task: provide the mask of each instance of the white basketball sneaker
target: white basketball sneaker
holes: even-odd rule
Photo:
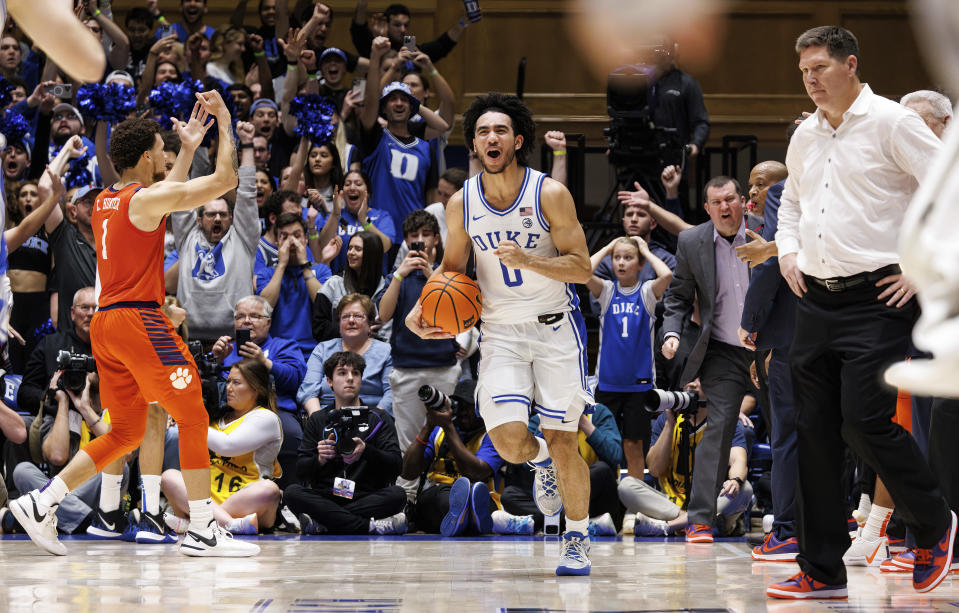
[[[34,490],[9,503],[9,507],[14,516],[35,544],[42,549],[53,555],[67,555],[67,547],[58,540],[56,511],[57,505],[51,507],[44,513],[40,512],[37,503],[40,490]]]
[[[544,516],[552,516],[558,514],[563,508],[563,504],[558,485],[555,465],[551,460],[547,466],[532,465],[535,471],[534,482],[534,499],[537,507]]]
[[[215,520],[211,520],[208,526],[207,534],[200,534],[192,530],[187,530],[186,535],[179,548],[180,553],[188,556],[199,557],[249,557],[257,554],[261,551],[258,545],[251,543],[235,540],[232,534],[220,527]]]
[[[883,561],[889,558],[888,541],[888,537],[881,537],[877,539],[871,539],[864,536],[862,526],[857,531],[856,537],[849,548],[843,556],[843,561],[846,566],[856,566],[879,567]]]

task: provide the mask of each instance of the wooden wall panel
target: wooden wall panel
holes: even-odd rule
[[[780,148],[786,124],[801,111],[812,108],[802,86],[793,47],[796,36],[809,27],[837,22],[855,32],[862,46],[863,77],[880,93],[894,97],[915,89],[935,86],[922,66],[908,18],[907,0],[738,0],[731,3],[727,23],[727,35],[711,68],[694,74],[702,86],[713,125],[710,141],[717,143],[724,134],[757,134],[762,146]],[[602,144],[602,129],[607,123],[604,82],[591,74],[570,41],[566,28],[567,15],[564,4],[555,0],[481,0],[484,21],[467,29],[461,42],[438,66],[460,96],[457,109],[462,113],[475,95],[494,90],[514,92],[519,58],[527,57],[526,96],[543,130],[554,129],[586,133],[590,144]],[[421,40],[431,39],[451,25],[462,13],[462,4],[454,0],[407,0],[413,15],[412,31]],[[351,49],[348,27],[355,3],[351,0],[329,0],[335,16],[328,42]],[[209,24],[226,24],[234,0],[209,0]],[[175,0],[159,0],[167,18],[179,19],[179,3]],[[114,7],[122,23],[124,8],[141,4],[130,0],[115,0]],[[249,0],[248,23],[256,22],[256,0]],[[371,10],[383,10],[389,1],[371,1]],[[453,130],[453,143],[461,142],[460,130]]]

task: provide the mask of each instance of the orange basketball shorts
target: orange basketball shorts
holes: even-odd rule
[[[91,322],[91,342],[99,376],[101,405],[110,411],[112,426],[111,432],[92,441],[85,449],[100,470],[114,460],[136,449],[144,436],[149,401],[158,401],[176,421],[179,429],[179,448],[181,469],[200,469],[209,467],[209,454],[207,446],[208,415],[203,405],[199,373],[186,345],[160,310],[149,303],[120,303],[97,311]]]

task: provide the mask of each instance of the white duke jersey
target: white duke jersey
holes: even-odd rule
[[[476,261],[476,272],[483,299],[482,320],[487,323],[508,324],[536,321],[539,316],[572,311],[578,308],[578,299],[572,284],[554,280],[529,270],[507,268],[493,252],[501,240],[514,240],[527,254],[544,257],[554,257],[559,254],[551,238],[549,227],[541,208],[541,190],[546,174],[525,167],[525,176],[517,198],[507,209],[501,210],[495,208],[485,200],[481,181],[482,173],[468,180],[463,188],[463,216],[465,229],[472,242]]]

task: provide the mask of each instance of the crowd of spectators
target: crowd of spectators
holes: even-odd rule
[[[203,367],[216,520],[236,533],[294,530],[316,534],[395,534],[414,529],[444,534],[529,534],[549,524],[533,503],[530,468],[510,465],[499,456],[474,409],[478,330],[441,340],[421,340],[404,323],[443,253],[447,202],[475,170],[447,166],[445,152],[457,97],[437,66],[481,16],[474,1],[464,2],[464,17],[434,40],[411,41],[411,11],[398,3],[375,15],[359,0],[349,28],[353,49],[326,46],[334,11],[323,3],[259,1],[257,25],[247,25],[247,0],[240,0],[227,25],[207,24],[205,0],[181,0],[179,20],[162,15],[155,0],[126,12],[121,29],[107,5],[83,4],[81,19],[103,43],[110,65],[103,81],[131,88],[137,115],[166,119],[156,102],[165,81],[223,91],[236,120],[238,187],[195,210],[170,215],[165,266],[168,315]],[[774,539],[785,542],[794,537],[793,514],[790,423],[775,410],[785,402],[781,386],[793,312],[771,313],[755,294],[790,306],[791,295],[769,279],[779,280],[772,240],[787,167],[770,159],[752,170],[747,191],[734,177],[713,177],[700,195],[709,220],[695,227],[683,220],[686,169],[668,164],[654,190],[637,182],[619,193],[622,231],[592,256],[594,275],[583,290],[600,330],[595,403],[580,419],[580,452],[590,465],[590,533],[659,536],[683,532],[692,543],[750,530],[748,509],[755,505],[775,514]],[[21,114],[30,129],[7,137],[2,163],[15,337],[8,345],[4,400],[0,407],[5,487],[24,493],[56,473],[88,440],[109,430],[109,407],[100,407],[95,368],[85,368],[97,273],[90,214],[97,196],[118,179],[106,149],[113,122],[81,111],[57,85],[78,89],[9,22],[0,40],[0,72],[10,88],[9,110]],[[98,476],[69,496],[58,509],[60,531],[101,533],[117,488],[128,492],[134,507],[155,482],[169,503],[159,537],[183,529],[188,507],[176,456],[177,424],[161,423],[157,406],[147,433],[166,449],[163,462],[133,458],[122,474]],[[696,124],[682,134],[694,157],[707,139],[708,125],[698,88],[665,54],[657,92],[700,96],[692,117],[678,118],[680,107],[659,108],[664,121]],[[163,134],[168,180],[209,174],[215,165],[216,142],[200,145],[189,168],[177,166],[180,139],[171,130]],[[949,101],[929,91],[906,99],[939,137],[951,117]],[[699,401],[689,411],[647,410],[654,389],[696,391]],[[296,108],[315,93],[333,107],[324,130],[311,129]],[[770,441],[774,460],[772,487],[749,469],[754,443]],[[553,152],[552,175],[566,181],[565,135],[547,131],[543,144]],[[13,516],[0,510],[0,532],[16,532]],[[421,400],[424,385],[441,394],[434,405]]]

